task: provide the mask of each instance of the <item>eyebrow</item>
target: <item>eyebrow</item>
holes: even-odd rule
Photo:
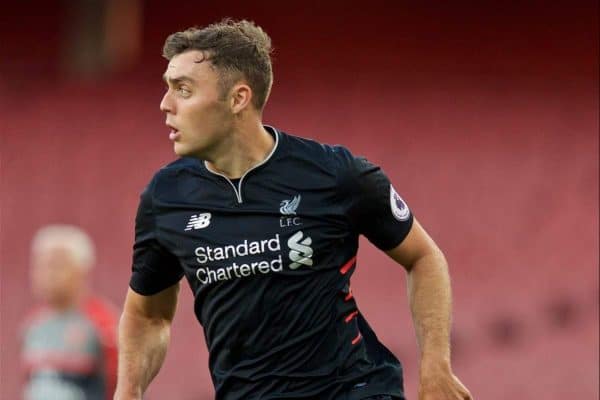
[[[183,81],[191,83],[195,83],[194,79],[188,76],[183,75],[175,77],[167,77],[166,74],[163,74],[162,79],[163,77],[163,81],[173,84],[179,83]]]

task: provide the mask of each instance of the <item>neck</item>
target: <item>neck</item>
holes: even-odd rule
[[[53,309],[58,312],[65,312],[78,306],[86,295],[86,289],[82,288],[73,293],[64,293],[60,296],[48,299],[47,303],[49,307]]]
[[[207,160],[207,166],[213,171],[224,175],[232,179],[236,179],[242,176],[249,170],[266,159],[272,150],[275,142],[272,136],[263,126],[259,119],[255,119],[250,122],[237,124],[222,147],[224,150]]]

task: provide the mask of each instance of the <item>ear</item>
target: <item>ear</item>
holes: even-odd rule
[[[252,90],[247,84],[242,82],[242,83],[235,84],[231,90],[230,105],[233,113],[238,114],[245,109],[251,106],[252,94],[253,96]]]

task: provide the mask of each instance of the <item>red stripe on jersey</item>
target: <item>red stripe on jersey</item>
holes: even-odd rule
[[[358,311],[354,311],[345,318],[345,322],[348,323],[355,317],[358,315]]]
[[[356,260],[356,256],[354,256],[345,264],[341,267],[340,272],[343,275],[345,275],[350,269],[354,264]]]
[[[357,336],[353,339],[351,343],[353,344],[351,345],[355,345],[361,340],[362,336],[360,332],[359,332]]]

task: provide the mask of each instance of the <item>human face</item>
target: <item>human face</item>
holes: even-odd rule
[[[82,266],[78,265],[74,255],[67,248],[60,246],[49,246],[38,250],[32,254],[31,284],[34,295],[41,300],[55,307],[64,308],[72,304],[75,300],[84,283],[84,271]]]
[[[166,123],[170,130],[169,138],[174,144],[174,152],[180,156],[192,156],[203,159],[210,160],[223,145],[228,132],[230,132],[233,116],[226,100],[222,98],[218,83],[218,75],[203,53],[193,49],[175,56],[170,61],[163,77],[167,85],[167,90],[160,104],[160,108],[166,115]]]

